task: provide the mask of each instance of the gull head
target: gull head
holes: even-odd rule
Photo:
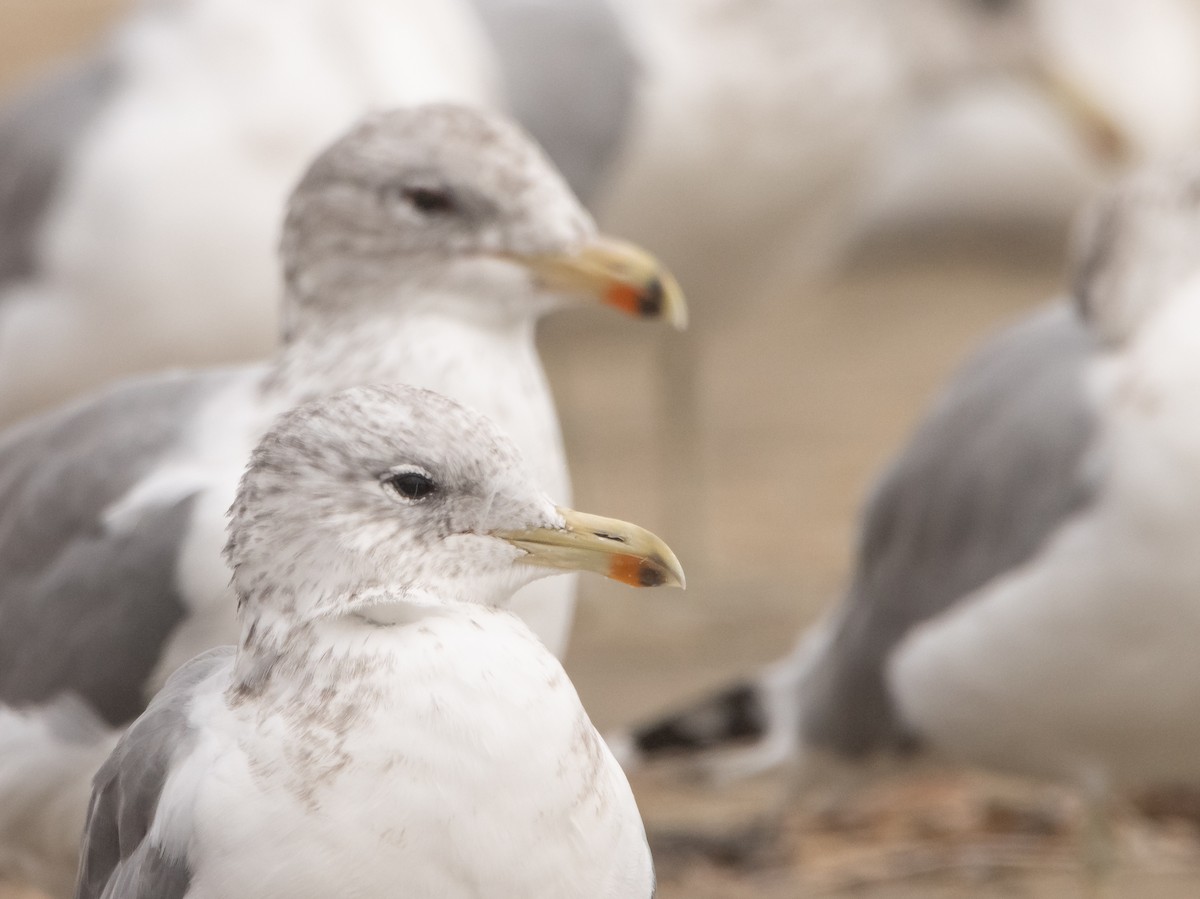
[[[1071,268],[1072,293],[1086,321],[1106,345],[1113,346],[1126,342],[1154,313],[1185,297],[1197,295],[1200,266],[1200,156],[1194,156],[1146,169],[1127,177],[1099,197],[1077,222],[1073,242]]]
[[[681,327],[687,318],[682,296],[673,277],[653,258],[636,247],[598,235],[594,223],[550,161],[532,139],[504,117],[464,106],[436,104],[370,114],[316,158],[292,193],[285,218],[281,254],[288,294],[288,327],[304,316],[322,318],[321,313],[378,312],[383,307],[429,306],[441,312],[486,319],[527,319],[577,299],[597,300],[642,317],[663,318]]]
[[[255,449],[233,506],[226,555],[245,616],[284,616],[297,623],[352,616],[393,624],[417,608],[463,603],[503,605],[518,587],[557,570],[590,570],[636,586],[683,585],[682,569],[668,547],[651,533],[627,523],[556,507],[536,486],[515,445],[489,419],[436,393],[409,387],[357,387],[305,405],[284,415]]]

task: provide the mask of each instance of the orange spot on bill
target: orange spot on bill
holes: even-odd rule
[[[613,556],[608,573],[609,578],[634,587],[647,587],[661,585],[664,579],[660,569],[648,560],[635,556],[622,554]]]
[[[605,296],[605,302],[630,315],[637,316],[641,315],[641,294],[639,290],[627,283],[614,283],[607,290]]]

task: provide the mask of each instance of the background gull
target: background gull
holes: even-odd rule
[[[305,166],[322,147],[369,109],[432,101],[466,102],[502,110],[505,82],[516,77],[527,91],[534,85],[521,73],[553,52],[559,75],[526,101],[514,102],[582,188],[596,181],[618,137],[634,68],[622,57],[606,3],[576,3],[568,14],[542,3],[543,42],[525,41],[500,60],[473,5],[457,0],[434,4],[385,0],[304,0],[298,3],[148,0],[137,5],[89,55],[14,102],[0,121],[0,227],[6,246],[0,289],[0,419],[7,419],[129,372],[257,358],[269,350],[276,336],[278,211]]]
[[[655,892],[651,858],[630,786],[590,722],[562,667],[520,620],[503,609],[514,588],[556,569],[595,571],[637,586],[683,585],[683,573],[669,548],[642,528],[553,506],[524,470],[518,449],[485,418],[426,390],[355,388],[287,413],[256,448],[233,507],[227,555],[239,600],[239,648],[216,648],[183,666],[124,737],[96,777],[76,897],[323,897],[334,896],[647,897]]]
[[[713,699],[614,739],[632,759],[686,752],[721,775],[743,775],[790,760],[815,777],[826,759],[853,762],[925,751],[952,759],[1068,781],[1097,795],[1133,786],[1198,781],[1196,745],[1200,673],[1192,639],[1200,622],[1200,479],[1200,431],[1197,427],[1200,345],[1200,158],[1185,162],[1137,175],[1113,190],[1082,223],[1074,266],[1074,308],[1056,304],[1000,335],[963,368],[875,489],[865,512],[853,579],[841,603],[801,641],[793,656]]]
[[[111,732],[135,717],[170,672],[203,649],[231,640],[236,634],[228,571],[220,558],[225,516],[245,458],[276,415],[305,400],[354,384],[380,380],[436,388],[493,416],[523,447],[540,482],[566,496],[569,487],[554,409],[533,342],[533,324],[543,312],[581,298],[612,302],[634,314],[680,320],[681,300],[668,275],[637,249],[603,238],[537,147],[518,129],[496,117],[455,106],[437,105],[372,115],[317,158],[295,190],[287,212],[281,255],[285,280],[283,348],[264,366],[142,379],[19,426],[0,439],[0,868],[63,893],[74,869],[75,841],[85,808],[78,775],[99,763],[111,744]],[[512,604],[554,653],[563,650],[571,617],[574,581],[558,578],[525,587]],[[66,733],[57,720],[86,711],[89,718]],[[84,700],[65,708],[61,699],[73,693]]]

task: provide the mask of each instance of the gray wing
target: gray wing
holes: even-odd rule
[[[196,735],[187,722],[187,711],[198,685],[221,669],[232,665],[234,647],[221,647],[197,656],[174,673],[140,718],[130,727],[96,775],[83,838],[80,868],[75,895],[77,899],[183,899],[192,877],[184,845],[162,846],[149,838],[163,788],[174,762],[183,758],[195,743]]]
[[[583,202],[591,202],[615,157],[632,120],[639,69],[630,41],[608,0],[472,0],[498,54],[511,113],[541,144]]]
[[[1000,334],[965,365],[878,485],[866,508],[854,579],[833,626],[832,638],[804,686],[802,728],[807,741],[856,756],[881,748],[909,748],[914,741],[896,718],[885,687],[885,665],[889,652],[915,625],[939,614],[993,578],[1029,559],[1064,521],[1087,506],[1094,492],[1084,460],[1096,430],[1095,414],[1086,397],[1082,376],[1093,348],[1092,336],[1071,309],[1059,304]]]
[[[138,521],[117,529],[106,524],[102,515],[176,446],[200,404],[233,375],[227,371],[153,378],[128,383],[85,403],[14,428],[0,443],[0,702],[15,707],[41,703],[72,690],[110,725],[124,724],[141,712],[145,704],[145,685],[157,662],[161,649],[185,611],[174,579],[177,554],[194,499],[189,495],[147,508]]]
[[[45,215],[55,197],[62,174],[83,137],[118,85],[118,66],[105,55],[97,55],[81,61],[41,81],[0,111],[0,288],[13,281],[27,279],[36,273],[38,233]]]

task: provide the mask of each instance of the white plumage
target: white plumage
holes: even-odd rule
[[[897,648],[887,669],[899,712],[912,729],[948,755],[1057,778],[1098,790],[1200,781],[1200,763],[1192,749],[1200,735],[1194,711],[1200,694],[1200,672],[1189,637],[1200,628],[1200,341],[1200,272],[1194,253],[1200,222],[1195,200],[1198,167],[1192,162],[1132,180],[1109,199],[1084,253],[1078,287],[1087,317],[1103,342],[1086,371],[1085,388],[1099,427],[1082,465],[1090,467],[1097,481],[1097,497],[1084,513],[1065,520],[1033,558],[966,597],[949,612],[918,627]]]

